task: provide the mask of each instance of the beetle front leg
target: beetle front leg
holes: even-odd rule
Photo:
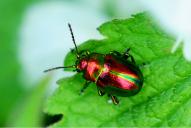
[[[82,56],[89,56],[90,54],[91,53],[87,50],[83,50],[79,52],[79,55]]]
[[[118,103],[119,105],[119,101],[116,96],[111,96],[111,97],[113,104],[117,105]]]
[[[82,92],[83,94],[84,92],[87,88],[91,82],[90,81],[86,81],[85,84],[84,84],[82,89],[81,89],[79,93],[81,96]]]

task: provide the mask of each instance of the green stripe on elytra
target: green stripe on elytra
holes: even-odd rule
[[[100,76],[103,72],[107,70],[107,69],[103,67],[103,69],[102,67],[100,71],[99,71],[97,76],[94,75],[95,79],[96,77],[95,83],[97,83],[97,81]]]
[[[135,83],[139,82],[139,79],[133,77],[127,74],[125,74],[113,71],[110,71],[111,74],[118,76],[129,81],[133,83]]]

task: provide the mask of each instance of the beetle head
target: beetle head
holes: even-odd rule
[[[77,66],[76,67],[77,71],[82,71],[86,69],[88,62],[88,60],[84,58],[85,59],[82,59],[77,62]]]

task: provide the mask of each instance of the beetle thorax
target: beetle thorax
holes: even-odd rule
[[[102,65],[100,62],[100,59],[96,58],[97,57],[97,53],[96,56],[92,56],[89,58],[84,58],[80,60],[77,66],[77,67],[81,72],[82,70],[84,74],[84,78],[87,80],[94,82],[96,82],[96,81],[100,74],[101,73]]]

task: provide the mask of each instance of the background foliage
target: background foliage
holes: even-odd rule
[[[13,0],[9,0],[5,1],[1,0],[0,3],[0,15],[1,19],[0,24],[1,41],[0,46],[0,55],[1,61],[0,72],[1,70],[0,79],[0,95],[1,99],[0,106],[0,126],[1,126],[5,125],[6,119],[9,115],[11,112],[13,108],[17,103],[19,98],[21,98],[21,97],[24,92],[18,79],[19,75],[20,65],[18,61],[17,53],[18,47],[18,38],[17,40],[18,35],[16,34],[18,31],[21,20],[21,16],[27,4],[28,4],[32,1],[27,1],[23,0],[20,2]]]

